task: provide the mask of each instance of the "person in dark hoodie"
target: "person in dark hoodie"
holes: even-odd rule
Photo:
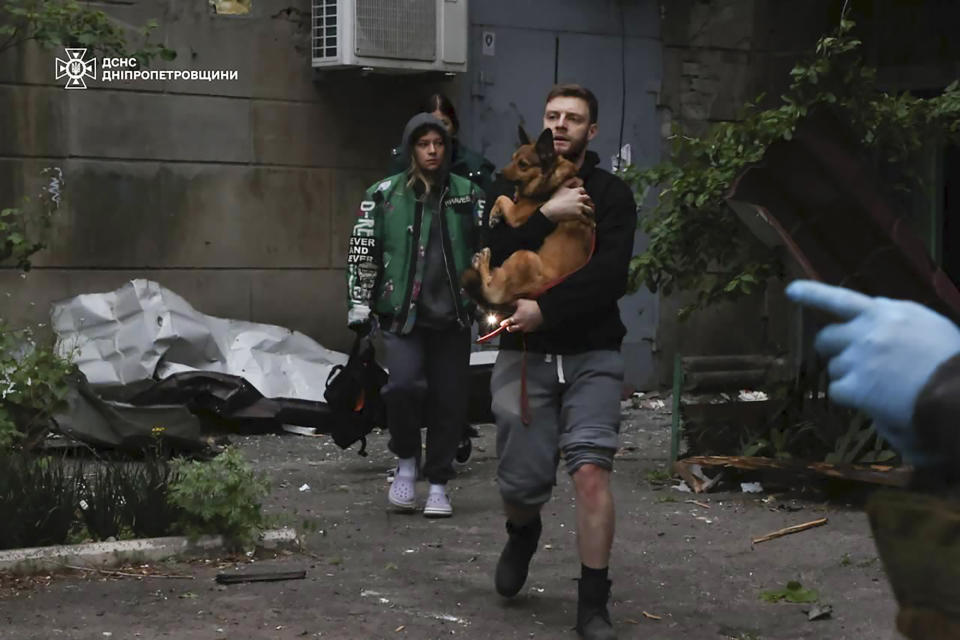
[[[607,608],[610,589],[608,566],[614,531],[614,508],[609,479],[618,442],[624,363],[619,349],[625,332],[617,302],[625,294],[637,217],[632,191],[623,181],[598,167],[599,157],[586,148],[597,132],[597,100],[590,91],[577,85],[559,85],[548,93],[542,125],[552,130],[555,150],[578,166],[583,187],[562,186],[527,222],[516,229],[502,223],[488,229],[486,243],[491,249],[493,265],[499,265],[517,249],[537,250],[558,222],[594,212],[596,223],[595,249],[589,263],[534,300],[520,299],[514,313],[500,323],[510,332],[503,336],[491,380],[492,406],[497,425],[498,483],[505,510],[508,539],[496,567],[495,588],[504,597],[514,597],[522,588],[542,530],[541,509],[551,496],[560,454],[575,486],[580,574],[576,631],[592,640],[616,638]],[[514,186],[500,179],[492,188],[488,202],[514,193]]]
[[[388,496],[389,503],[399,510],[415,510],[418,505],[415,491],[422,424],[428,424],[423,472],[430,485],[423,513],[429,517],[449,517],[453,511],[444,486],[454,476],[453,461],[467,419],[469,379],[470,327],[474,309],[458,284],[477,246],[478,226],[484,206],[484,192],[470,181],[449,172],[450,139],[444,126],[433,116],[424,112],[409,119],[403,137],[407,169],[371,185],[360,205],[350,241],[347,269],[348,301],[348,326],[358,332],[370,332],[376,325],[382,328],[389,379],[383,390],[390,436],[389,449],[399,458]]]
[[[431,95],[421,104],[420,111],[433,114],[443,124],[451,139],[451,146],[449,150],[450,164],[450,172],[469,179],[486,192],[492,185],[495,166],[482,155],[473,151],[459,141],[458,137],[460,125],[456,111],[451,101],[443,94],[436,93]],[[401,146],[391,150],[392,160],[391,166],[394,172],[405,171],[407,163]]]

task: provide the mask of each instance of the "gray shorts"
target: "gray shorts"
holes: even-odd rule
[[[548,502],[556,481],[557,465],[562,454],[568,474],[572,474],[581,466],[589,463],[611,470],[618,443],[620,423],[620,400],[624,375],[623,359],[618,351],[607,350],[568,355],[559,355],[527,352],[526,357],[527,392],[531,422],[523,425],[520,409],[522,352],[505,350],[499,353],[491,378],[492,408],[497,424],[498,482],[503,500],[514,504],[533,506]]]

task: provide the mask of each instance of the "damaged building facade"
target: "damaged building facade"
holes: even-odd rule
[[[578,81],[591,86],[600,95],[605,130],[599,150],[607,167],[617,147],[622,94],[626,86],[630,107],[622,142],[632,142],[634,158],[650,164],[659,156],[654,103],[659,72],[658,6],[651,0],[618,3],[610,0],[591,7],[572,1],[552,3],[549,13],[537,2],[472,2],[464,35],[469,53],[468,73],[448,77],[441,73],[388,74],[359,69],[315,72],[311,64],[311,2],[264,1],[215,3],[151,0],[134,4],[110,4],[105,9],[123,24],[161,23],[154,36],[178,54],[174,61],[153,63],[159,69],[237,71],[237,80],[90,82],[87,91],[66,91],[55,75],[55,59],[65,53],[26,45],[0,56],[0,187],[5,207],[43,187],[43,168],[59,167],[64,178],[63,205],[55,219],[49,248],[33,257],[34,268],[25,275],[13,268],[0,270],[1,310],[10,323],[47,322],[51,302],[83,293],[113,291],[134,278],[150,279],[173,291],[207,315],[289,326],[334,349],[347,349],[344,269],[349,231],[364,189],[385,174],[403,125],[424,97],[437,90],[453,97],[461,114],[463,141],[499,165],[507,163],[519,123],[539,128],[543,98],[554,81]],[[650,346],[655,327],[632,321],[634,353],[634,378],[643,383],[651,374]],[[619,72],[598,79],[584,56],[599,45],[618,70],[625,54],[626,83]],[[645,291],[631,316],[656,301]]]
[[[270,0],[214,3],[152,0],[131,4],[108,4],[105,10],[124,24],[161,23],[154,35],[177,53],[177,59],[157,68],[237,70],[237,80],[91,83],[87,91],[66,91],[55,75],[55,59],[64,53],[27,45],[0,54],[0,194],[4,208],[41,189],[46,168],[58,167],[64,179],[63,200],[46,250],[36,255],[31,272],[0,268],[0,315],[15,325],[48,321],[50,303],[83,293],[113,291],[132,279],[145,278],[176,292],[204,314],[279,325],[302,332],[330,348],[345,350],[351,338],[346,326],[344,269],[349,231],[363,189],[385,174],[402,126],[423,96],[438,90],[456,99],[464,142],[502,166],[513,148],[516,124],[537,128],[544,95],[553,82],[579,81],[595,90],[601,103],[600,134],[594,145],[606,169],[626,143],[634,164],[655,164],[673,125],[697,134],[712,122],[735,119],[745,101],[789,82],[789,69],[839,18],[842,0],[790,3],[755,0],[620,0],[551,2],[549,12],[537,1],[474,0],[469,6],[467,72],[459,75],[366,73],[359,69],[318,73],[311,68],[311,3]],[[738,304],[722,304],[677,323],[676,311],[687,302],[682,295],[664,297],[642,290],[622,301],[629,382],[642,389],[670,385],[674,354],[728,355],[783,352],[790,342],[790,313],[778,281]],[[957,51],[942,32],[958,18],[951,2],[853,1],[870,63],[878,67],[884,87],[936,92],[956,77]],[[924,222],[929,250],[955,279],[960,258],[947,192],[953,184],[954,152],[947,150],[935,160],[937,203]],[[636,251],[646,245],[638,232]]]
[[[664,61],[662,91],[658,105],[665,139],[675,127],[693,135],[703,134],[711,124],[740,119],[744,103],[764,94],[763,106],[774,105],[790,83],[790,69],[815,46],[817,39],[835,29],[845,6],[857,24],[856,35],[862,39],[865,63],[876,68],[879,87],[890,92],[908,91],[921,98],[936,95],[959,77],[960,49],[950,31],[960,18],[960,8],[955,3],[906,0],[819,0],[797,3],[744,0],[719,1],[681,0],[662,3],[661,28]],[[733,303],[721,303],[693,314],[684,322],[676,322],[677,311],[693,300],[682,294],[660,298],[655,360],[659,385],[668,387],[673,377],[674,355],[729,356],[747,354],[784,354],[796,350],[796,310],[783,296],[784,281],[770,280],[766,289]],[[956,211],[958,169],[956,148],[931,149],[928,164],[915,169],[925,176],[929,192],[919,195],[911,211],[895,211],[894,216],[903,216],[938,268],[955,283],[960,283],[960,215]],[[790,274],[799,275],[803,270],[788,258]]]

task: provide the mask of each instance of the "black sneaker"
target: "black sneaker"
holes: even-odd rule
[[[508,534],[508,540],[501,554],[496,568],[495,585],[497,592],[503,597],[513,597],[521,590],[527,578],[530,561],[537,548],[542,529],[542,522],[539,514],[535,520],[522,527],[517,527],[507,520],[506,527]]]
[[[590,584],[581,579],[578,584],[577,631],[580,636],[586,640],[617,640],[617,636],[613,628],[607,606],[611,582],[607,580]]]

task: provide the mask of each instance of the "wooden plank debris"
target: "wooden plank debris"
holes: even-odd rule
[[[788,535],[804,531],[827,524],[828,519],[826,517],[797,525],[790,526],[752,539],[753,544],[757,544]]]
[[[694,456],[679,460],[674,463],[674,471],[684,478],[694,492],[699,493],[709,490],[715,483],[702,481],[696,472],[705,467],[733,468],[750,471],[785,472],[800,475],[821,476],[898,488],[908,487],[912,476],[912,467],[895,467],[887,465],[845,465],[792,460],[779,460],[761,457],[727,456]]]

